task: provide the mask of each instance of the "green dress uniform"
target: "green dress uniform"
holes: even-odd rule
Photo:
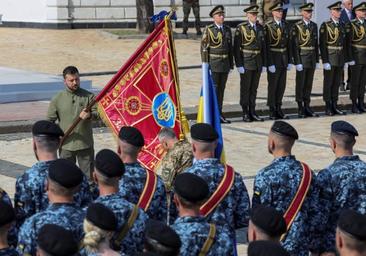
[[[323,23],[320,28],[319,38],[319,42],[321,57],[323,63],[324,69],[323,98],[326,104],[325,114],[331,116],[337,114],[341,115],[346,113],[338,109],[337,104],[339,92],[339,85],[341,81],[341,76],[344,65],[349,59],[350,54],[349,52],[350,48],[346,38],[346,29],[344,24],[340,21],[334,21],[332,19]],[[330,9],[341,9],[341,3],[340,1],[327,7]]]
[[[313,83],[314,75],[316,67],[319,62],[318,28],[316,22],[301,20],[296,23],[292,28],[292,33],[293,59],[296,66],[296,100],[298,104],[298,113],[299,117],[307,117],[318,116],[310,109],[311,94]],[[314,4],[310,3],[300,7],[300,10],[311,12]]]
[[[233,58],[232,35],[230,27],[225,25],[219,26],[215,24],[208,25],[204,30],[201,43],[201,52],[202,62],[209,63],[212,73],[212,77],[216,90],[218,101],[220,113],[222,114],[222,109],[224,96],[224,92],[228,76],[230,69],[233,69]],[[210,14],[211,17],[216,14],[220,13],[224,13],[224,7],[221,5],[214,7]],[[222,121],[226,122],[228,121],[222,117]]]
[[[267,74],[268,82],[268,97],[267,104],[270,109],[270,119],[280,119],[285,118],[281,108],[286,85],[287,74],[287,70],[292,61],[291,51],[290,26],[286,21],[277,21],[273,20],[267,23],[266,23],[264,28],[267,53],[266,59],[267,57],[268,75]],[[269,9],[273,11],[282,9],[283,3],[277,3]],[[273,67],[275,68],[275,72],[270,71]]]
[[[77,159],[80,168],[88,177],[94,168],[94,155],[92,127],[92,118],[89,119],[80,121],[80,122],[69,136],[65,140],[60,150],[60,157],[67,159],[75,163]],[[73,92],[67,88],[63,91],[58,93],[51,101],[48,110],[47,119],[54,122],[58,121],[60,126],[63,131],[67,130],[79,116],[83,109],[94,99],[94,95],[86,90],[81,88],[79,88]],[[96,104],[92,109],[92,117],[97,117]]]
[[[351,80],[350,98],[352,101],[352,112],[357,113],[361,113],[365,112],[364,98],[366,82],[366,24],[364,19],[353,19],[348,25],[349,36],[349,40],[351,40],[351,59],[355,61],[355,65],[350,67],[352,75]],[[366,3],[364,2],[354,7],[354,11],[358,10],[362,11],[366,11]]]
[[[265,49],[266,45],[265,42],[263,26],[258,23],[253,24],[249,21],[245,21],[237,26],[234,39],[234,54],[236,66],[244,68],[244,73],[240,73],[240,105],[242,106],[243,114],[243,120],[247,122],[254,121],[263,121],[255,112],[256,99],[257,95],[257,91],[262,70],[266,66]],[[243,10],[247,13],[258,13],[258,5],[253,5]]]
[[[184,15],[183,22],[183,34],[187,34],[188,28],[188,20],[191,9],[193,10],[193,13],[195,17],[195,26],[197,34],[197,35],[201,35],[201,31],[200,24],[201,26],[200,19],[200,9],[199,0],[183,0],[183,11]]]

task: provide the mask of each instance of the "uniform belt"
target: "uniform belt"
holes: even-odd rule
[[[341,46],[327,46],[328,49],[335,50],[341,50],[344,48]]]
[[[252,50],[242,49],[242,52],[245,53],[250,53],[259,54],[262,52],[259,50]]]
[[[303,46],[305,47],[300,47],[301,50],[313,50],[316,48],[314,47],[307,47]]]
[[[224,58],[228,58],[228,54],[214,54],[210,53],[209,55],[213,57],[219,57]]]
[[[277,52],[278,52],[282,53],[287,51],[287,48],[270,48],[270,51]]]
[[[366,49],[366,45],[352,44],[353,47],[358,48]]]

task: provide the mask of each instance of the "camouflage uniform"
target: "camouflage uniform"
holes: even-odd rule
[[[8,233],[8,244],[15,247],[17,243],[17,229],[15,223],[10,229]],[[12,202],[10,198],[6,192],[0,187],[0,200],[1,200],[6,203],[12,205]],[[1,253],[1,249],[0,251]]]
[[[15,249],[13,248],[3,248],[5,249],[0,249],[0,256],[17,256],[19,255]]]
[[[139,209],[138,217],[136,219],[133,225],[126,235],[122,242],[120,251],[128,255],[135,255],[143,250],[143,245],[145,224],[148,219],[148,215],[144,213],[143,210]],[[126,223],[134,206],[132,203],[126,201],[120,193],[112,194],[98,197],[95,201],[95,203],[101,203],[111,209],[114,213],[117,218],[118,222],[118,229],[116,230],[121,230]]]
[[[254,192],[252,201],[253,207],[260,204],[274,208],[284,214],[289,207],[298,189],[302,176],[303,172],[301,163],[293,156],[285,156],[274,159],[270,165],[259,171],[255,178],[254,187]],[[308,256],[309,250],[314,250],[310,240],[316,227],[319,223],[320,219],[318,215],[318,209],[317,190],[315,186],[315,180],[313,175],[311,186],[303,204],[299,212],[296,216],[283,242],[283,246],[291,255],[302,256]]]
[[[248,193],[244,183],[240,174],[235,173],[234,183],[229,192],[212,213],[207,216],[207,222],[225,226],[229,231],[232,240],[235,234],[235,229],[237,229],[248,226],[250,203]],[[199,176],[207,182],[209,186],[210,196],[216,190],[223,177],[224,171],[224,166],[220,163],[218,159],[209,158],[207,159],[199,160],[195,161],[193,165],[185,171]]]
[[[17,178],[16,185],[16,190],[14,199],[17,222],[17,226],[20,227],[26,219],[37,213],[46,209],[49,203],[46,191],[45,184],[48,174],[48,170],[49,166],[52,161],[42,161],[38,162],[29,169],[25,171],[23,175]],[[92,197],[90,191],[88,181],[85,175],[81,184],[80,191],[74,195],[74,200],[78,207],[85,207],[92,201]]]
[[[21,227],[19,232],[18,239],[18,244],[17,248],[18,252],[22,255],[36,255],[37,241],[38,234],[41,227],[46,224],[55,224],[73,232],[76,241],[80,241],[83,236],[83,221],[85,213],[78,207],[73,203],[57,203],[53,204],[50,204],[46,210],[38,213],[27,219]]]
[[[119,187],[122,197],[133,204],[137,204],[139,200],[140,196],[143,191],[146,179],[146,172],[144,168],[138,163],[134,163],[132,164],[125,164],[125,172],[120,181]],[[147,212],[148,217],[157,220],[165,221],[167,214],[167,202],[165,188],[162,180],[159,176],[157,181],[156,189]]]
[[[366,214],[366,163],[361,160],[358,155],[346,156],[338,158],[327,168],[319,172],[317,179],[317,183],[320,190],[319,198],[320,198],[321,212],[323,218],[318,241],[322,247],[319,252],[330,251],[336,252],[335,243],[335,232],[339,215],[342,209],[353,209],[358,211],[363,214]]]
[[[208,236],[210,227],[209,223],[202,217],[193,217],[179,217],[171,227],[173,228],[180,237],[182,244],[180,251],[180,255],[183,256],[199,255],[200,252]],[[234,255],[234,248],[233,241],[230,237],[228,232],[221,227],[216,227],[216,235],[213,243],[209,251],[206,255],[208,256],[215,255],[225,255],[227,256]]]
[[[183,0],[183,11],[184,15],[183,22],[183,33],[186,33],[188,30],[188,20],[191,8],[193,11],[193,13],[195,17],[195,26],[197,33],[200,33],[201,32],[200,25],[200,11],[199,0]]]
[[[161,163],[161,171],[162,175],[161,176],[165,184],[168,191],[170,191],[173,182],[176,176],[177,175],[192,165],[193,156],[191,144],[187,140],[177,141],[172,149],[168,151],[168,152],[163,159]]]

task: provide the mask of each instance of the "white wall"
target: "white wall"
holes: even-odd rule
[[[46,11],[47,13],[46,4],[46,0],[0,0],[0,14],[2,14],[2,21],[13,21],[36,22],[46,22],[47,18]]]

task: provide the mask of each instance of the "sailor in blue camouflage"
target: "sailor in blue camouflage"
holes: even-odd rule
[[[17,256],[19,255],[15,249],[11,247],[7,247],[9,248],[0,249],[0,256]]]
[[[317,177],[317,181],[320,192],[319,196],[322,216],[322,224],[318,233],[318,242],[321,247],[319,252],[336,252],[335,243],[335,237],[338,218],[342,210],[347,209],[352,209],[357,211],[362,214],[366,214],[366,163],[360,159],[359,155],[353,155],[353,147],[355,143],[355,136],[359,136],[357,130],[350,124],[344,121],[337,121],[332,123],[331,132],[332,130],[330,141],[331,148],[337,157],[333,163],[326,168],[320,171]]]
[[[121,158],[125,166],[125,172],[120,181],[120,185],[119,187],[121,195],[128,201],[134,204],[137,204],[144,189],[147,176],[146,171],[137,161],[137,157],[139,153],[144,145],[144,138],[140,131],[134,127],[125,126],[120,129],[119,136],[118,149]],[[167,218],[167,198],[164,184],[161,178],[157,175],[157,182],[154,194],[152,198],[149,206],[146,212],[149,218],[165,222]]]
[[[122,242],[121,247],[121,251],[127,255],[136,255],[137,253],[142,251],[143,247],[144,234],[145,224],[148,219],[147,214],[143,210],[139,209],[137,217],[133,225],[126,235]],[[134,206],[131,202],[126,201],[120,193],[116,193],[108,195],[104,196],[101,196],[95,200],[95,203],[101,203],[111,209],[114,213],[117,218],[118,224],[118,229],[116,230],[121,230],[127,222],[131,212],[132,212]]]
[[[11,246],[15,247],[17,244],[17,234],[18,230],[15,224],[15,222],[12,227],[10,229],[8,233],[8,242],[9,246]],[[10,198],[6,192],[0,187],[0,200],[10,205],[12,205],[12,202]]]
[[[179,236],[182,242],[182,245],[180,251],[180,255],[183,256],[199,255],[200,252],[207,238],[209,233],[210,225],[204,217],[197,216],[197,217],[188,216],[186,217],[178,217],[173,225],[171,226]],[[222,255],[229,256],[234,255],[234,248],[233,239],[230,238],[229,232],[220,226],[216,226],[216,235],[212,246],[206,256]]]
[[[14,200],[17,219],[17,226],[20,227],[26,219],[39,212],[44,210],[48,207],[49,201],[46,193],[45,184],[48,173],[48,169],[51,161],[39,161],[29,169],[25,171],[23,175],[17,178],[16,183],[16,190]],[[87,207],[90,202],[92,202],[92,196],[90,191],[87,177],[84,174],[83,181],[80,187],[80,191],[74,195],[74,199],[76,206],[81,207]]]
[[[64,159],[58,159],[51,162],[49,166],[47,182],[46,188],[50,203],[46,210],[37,213],[26,220],[20,228],[18,236],[18,243],[17,250],[22,255],[36,255],[37,241],[39,230],[46,224],[56,224],[72,232],[76,241],[81,241],[83,234],[83,220],[85,215],[82,209],[73,202],[73,196],[82,183],[84,175],[80,169],[73,163]]]
[[[290,125],[282,121],[276,121],[272,126],[268,141],[268,149],[275,157],[271,164],[259,171],[255,177],[252,204],[253,208],[260,204],[271,207],[283,214],[286,212],[296,194],[303,175],[303,169],[300,161],[297,160],[294,155],[291,155],[291,149],[294,143],[299,138],[296,130]],[[318,212],[319,207],[317,198],[318,192],[315,186],[315,177],[313,173],[311,184],[302,206],[295,218],[282,243],[285,249],[293,256],[308,256],[310,250],[314,250],[312,243],[311,238],[315,229],[320,223]]]

